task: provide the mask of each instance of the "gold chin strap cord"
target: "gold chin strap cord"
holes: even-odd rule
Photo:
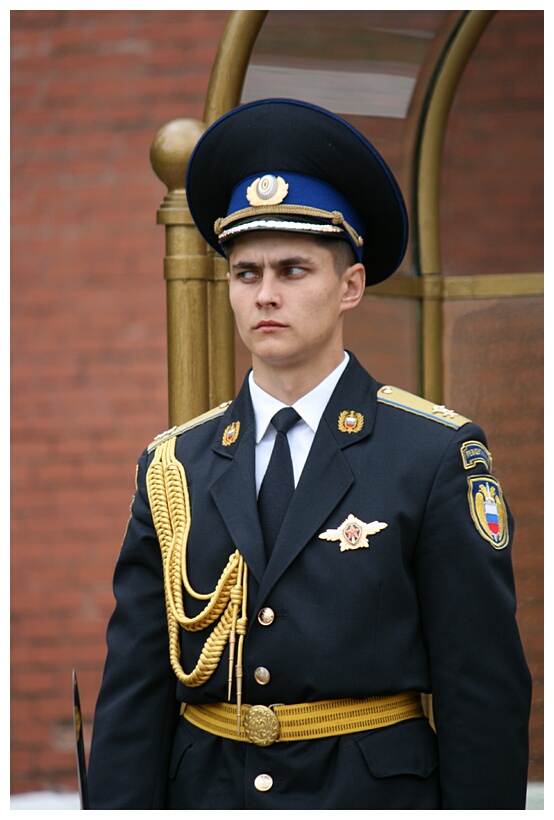
[[[218,218],[214,224],[214,233],[222,240],[233,233],[233,228],[224,231],[227,226],[239,220],[258,216],[260,220],[272,215],[277,216],[302,216],[310,218],[321,218],[330,220],[332,226],[338,226],[347,232],[357,247],[363,246],[363,239],[345,219],[341,211],[329,211],[307,206],[281,204],[281,205],[265,205],[262,212],[259,207],[251,207],[240,210],[226,217]],[[320,225],[321,230],[331,226]],[[240,225],[235,228],[240,229]]]
[[[198,593],[190,585],[187,570],[187,544],[191,520],[189,493],[184,468],[175,456],[176,437],[171,437],[157,447],[146,477],[147,489],[154,523],[162,555],[166,607],[169,637],[169,649],[171,665],[179,681],[188,687],[198,687],[209,679],[218,665],[226,645],[229,644],[228,700],[231,698],[233,671],[236,679],[237,712],[240,717],[242,694],[242,655],[247,626],[247,566],[238,550],[231,555],[215,589],[208,593]],[[180,657],[180,628],[190,631],[200,631],[212,625],[219,620],[206,640],[196,665],[190,673],[184,672]],[[194,599],[207,602],[202,611],[194,617],[188,617],[184,610],[183,589]]]

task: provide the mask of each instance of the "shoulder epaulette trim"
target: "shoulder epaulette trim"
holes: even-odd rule
[[[176,426],[157,435],[147,448],[148,453],[152,452],[159,445],[172,437],[177,436],[187,431],[203,424],[213,419],[220,417],[224,413],[232,402],[228,401],[221,404],[217,407],[210,410],[186,422],[179,426]]]
[[[472,420],[448,409],[443,405],[438,405],[416,395],[392,386],[386,385],[379,389],[377,396],[378,402],[391,406],[434,421],[454,429],[458,429]]]

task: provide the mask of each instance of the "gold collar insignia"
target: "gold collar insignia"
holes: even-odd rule
[[[229,446],[236,442],[238,438],[240,430],[240,421],[235,421],[226,427],[223,433],[222,440],[222,446]]]
[[[351,410],[345,410],[340,413],[338,420],[338,428],[341,432],[352,433],[356,433],[362,430],[364,423],[364,417],[361,413]]]

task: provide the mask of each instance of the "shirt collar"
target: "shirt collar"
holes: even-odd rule
[[[313,389],[292,405],[309,427],[315,433],[328,402],[337,384],[349,361],[349,355],[345,350],[342,362],[321,382]],[[269,394],[255,383],[252,371],[249,375],[249,385],[256,425],[256,443],[259,443],[264,436],[274,414],[280,409],[287,405]]]

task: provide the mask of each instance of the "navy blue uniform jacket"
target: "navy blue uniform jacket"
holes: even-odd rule
[[[433,694],[436,735],[425,718],[335,738],[278,743],[266,748],[228,740],[198,730],[179,716],[180,702],[224,702],[227,697],[227,665],[225,655],[211,679],[196,689],[180,685],[170,667],[161,559],[144,480],[152,452],[145,451],[139,462],[132,513],[115,571],[116,606],[108,628],[108,655],[96,711],[89,768],[90,808],[302,809],[423,808],[524,808],[526,791],[530,681],[516,624],[511,549],[512,520],[507,512],[507,544],[499,550],[480,531],[470,488],[489,477],[483,430],[465,419],[426,405],[415,409],[375,382],[352,357],[328,404],[274,550],[267,565],[256,504],[254,469],[255,424],[247,381],[234,402],[203,422],[177,431],[176,455],[185,467],[190,495],[192,521],[188,543],[188,574],[195,590],[212,591],[231,553],[238,549],[249,566],[249,624],[244,650],[244,704],[300,703],[332,698],[356,698],[413,690]],[[369,538],[369,547],[341,551],[339,542],[318,538],[325,530],[339,528],[351,514],[366,523],[378,520],[388,526]],[[189,672],[195,665],[207,635],[181,631],[182,665]],[[363,415],[363,429],[351,433],[339,430],[338,419],[345,409]],[[240,420],[240,435],[231,446],[222,445],[224,429]],[[272,625],[260,625],[256,614],[267,605],[276,613]],[[259,773],[270,774],[274,786],[258,792],[253,783]],[[270,671],[270,682],[263,686],[255,682],[254,670],[261,665]],[[191,614],[200,604],[186,601]]]

